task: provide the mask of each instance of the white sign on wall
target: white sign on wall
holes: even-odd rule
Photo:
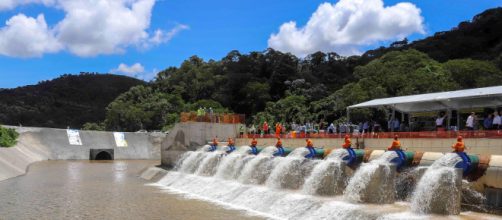
[[[80,137],[79,132],[78,130],[68,129],[67,130],[67,134],[70,146],[71,145],[82,145],[82,142]]]
[[[121,132],[113,132],[117,148],[118,147],[127,147],[128,145],[126,140],[125,139],[125,134]]]

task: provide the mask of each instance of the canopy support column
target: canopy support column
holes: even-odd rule
[[[457,128],[457,131],[460,131],[460,113],[459,109],[456,110],[457,114],[457,126],[456,124]]]
[[[349,125],[350,119],[350,108],[347,107],[346,111],[347,113],[347,122]]]
[[[451,109],[447,109],[447,119],[446,130],[450,130],[451,124]]]
[[[392,114],[390,126],[391,127],[391,131],[394,132],[394,127],[393,123],[394,125],[395,115],[395,109],[393,105],[392,110]]]

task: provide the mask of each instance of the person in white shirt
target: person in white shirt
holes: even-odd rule
[[[497,130],[502,128],[501,125],[502,127],[502,119],[498,111],[495,111],[494,114],[493,122],[492,124],[492,128],[493,130]]]
[[[439,130],[443,128],[444,121],[445,117],[443,113],[440,113],[439,117],[436,120],[436,126],[437,130]]]
[[[474,130],[475,114],[476,113],[472,112],[471,113],[468,117],[466,121],[466,124],[467,130],[472,130],[470,131]]]

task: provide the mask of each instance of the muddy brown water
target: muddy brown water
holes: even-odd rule
[[[261,219],[258,217],[250,216],[241,211],[225,209],[214,204],[197,200],[189,200],[178,195],[165,193],[155,187],[147,186],[148,182],[137,177],[144,168],[157,164],[157,161],[129,161],[92,162],[88,161],[48,161],[31,164],[28,174],[0,182],[0,219],[4,220],[41,219],[131,219],[181,219],[185,220],[200,219]]]

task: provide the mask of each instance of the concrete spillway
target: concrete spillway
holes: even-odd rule
[[[223,147],[213,152],[206,152],[208,148],[200,147],[198,151],[186,152],[178,162],[179,166],[174,170],[166,172],[155,185],[173,192],[185,193],[192,198],[198,198],[246,210],[273,218],[312,219],[332,218],[337,219],[398,219],[429,215],[433,213],[446,214],[461,214],[461,200],[463,188],[470,176],[459,166],[464,160],[455,154],[403,152],[399,153],[392,151],[369,151],[359,150],[349,153],[344,149],[329,150],[323,151],[322,157],[317,159],[305,159],[309,152],[304,148],[297,148],[284,157],[272,157],[275,146],[263,148],[257,156],[252,154],[246,145],[227,155]],[[484,169],[484,174],[470,182],[488,186],[487,171],[491,169],[498,170],[498,166],[490,167],[491,161],[484,167],[479,165],[479,156],[468,155],[472,160],[470,172],[475,173],[477,169]],[[200,173],[200,169],[213,171]],[[400,187],[408,183],[409,187]]]
[[[17,145],[10,148],[0,148],[0,181],[24,174],[29,165],[34,162],[46,160],[77,160],[102,159],[155,159],[160,160],[160,147],[166,135],[162,133],[123,133],[128,147],[117,147],[113,132],[83,131],[79,131],[81,145],[71,145],[68,136],[66,129],[14,127],[20,134]]]

